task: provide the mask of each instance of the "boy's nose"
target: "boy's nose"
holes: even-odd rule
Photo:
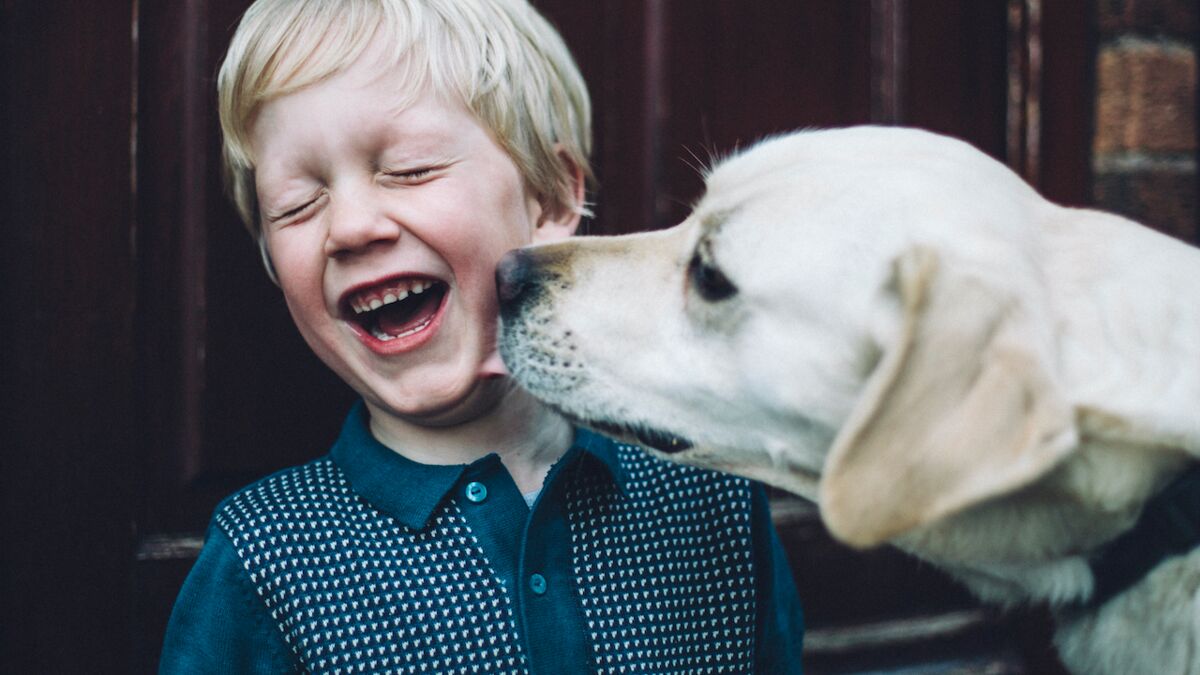
[[[333,256],[361,250],[377,242],[397,240],[400,233],[400,226],[383,212],[370,204],[353,200],[349,203],[343,203],[333,207],[326,243],[326,255]]]

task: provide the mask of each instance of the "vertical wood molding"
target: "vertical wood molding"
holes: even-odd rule
[[[1008,0],[1008,93],[1007,116],[1007,158],[1009,167],[1037,189],[1041,185],[1042,85],[1042,13],[1041,0]]]
[[[904,74],[906,66],[907,42],[907,28],[905,20],[908,0],[872,0],[871,7],[871,122],[893,125],[905,122],[905,89]]]
[[[136,114],[136,201],[139,226],[139,367],[142,377],[143,443],[153,494],[177,494],[200,471],[203,436],[203,395],[205,378],[207,217],[209,212],[208,169],[209,74],[207,70],[207,0],[188,0],[178,3],[141,3],[138,9],[136,72],[139,93]]]
[[[657,200],[661,190],[662,122],[666,113],[667,4],[665,0],[605,0],[603,33],[605,48],[598,100],[603,107],[597,111],[604,128],[598,130],[601,141],[595,152],[602,173],[595,234],[622,234],[661,225]]]
[[[1009,168],[1021,173],[1021,154],[1023,143],[1024,113],[1024,50],[1023,46],[1024,0],[1008,0],[1007,9],[1007,55],[1006,156]]]
[[[642,123],[641,145],[645,149],[642,157],[645,180],[647,220],[641,221],[656,228],[669,225],[670,205],[663,201],[663,125],[667,122],[668,107],[666,53],[667,30],[665,0],[645,0],[646,9],[645,22],[646,29],[642,46],[646,67],[643,85],[643,97],[646,113]]]
[[[181,340],[179,351],[181,381],[179,433],[178,442],[183,462],[184,481],[194,480],[201,471],[203,404],[205,385],[206,306],[207,290],[207,190],[202,189],[208,177],[208,122],[212,97],[204,88],[211,82],[206,70],[208,62],[208,13],[207,0],[186,0],[182,14],[181,37],[183,45],[182,64],[182,141],[178,256],[181,279],[179,313]]]

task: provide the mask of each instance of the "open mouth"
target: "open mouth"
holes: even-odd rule
[[[430,327],[438,315],[446,297],[448,286],[438,279],[409,277],[393,280],[350,293],[342,300],[342,314],[348,321],[358,326],[362,335],[371,337],[383,343],[414,336]]]
[[[606,434],[619,438],[635,438],[641,445],[649,447],[666,454],[678,453],[691,448],[694,444],[688,439],[658,430],[638,425],[625,425],[606,421],[584,420],[580,423]]]

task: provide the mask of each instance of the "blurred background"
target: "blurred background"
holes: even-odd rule
[[[222,190],[215,104],[215,71],[246,0],[108,1],[0,0],[0,46],[3,210],[0,468],[0,600],[0,672],[153,672],[170,606],[200,547],[210,512],[221,497],[262,475],[325,453],[353,396],[305,347]],[[869,123],[919,126],[966,139],[1001,160],[1056,202],[1114,210],[1192,244],[1200,242],[1196,169],[1198,8],[1192,0],[536,0],[566,37],[589,83],[596,108],[597,213],[588,230],[613,235],[677,223],[702,188],[694,165],[769,134],[797,128]],[[787,547],[807,614],[806,665],[811,673],[1057,673],[1060,668],[1048,642],[1049,618],[1039,607],[1002,612],[980,606],[948,578],[890,549],[853,553],[830,541],[809,504],[775,494],[775,520]]]

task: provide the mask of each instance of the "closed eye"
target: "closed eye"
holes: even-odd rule
[[[738,289],[726,276],[720,269],[712,258],[707,242],[703,242],[696,250],[689,264],[688,277],[691,285],[700,297],[709,302],[719,302],[735,295]]]
[[[322,198],[324,193],[300,205],[278,214],[267,214],[265,218],[266,222],[272,224],[278,224],[289,223],[301,220],[312,210]]]
[[[422,183],[434,177],[435,173],[440,167],[422,167],[409,170],[395,171],[389,171],[384,173],[388,178],[400,183],[408,185],[413,185]]]
[[[302,213],[315,203],[316,200],[313,200],[286,212],[280,216],[279,220],[283,220],[292,218]]]

